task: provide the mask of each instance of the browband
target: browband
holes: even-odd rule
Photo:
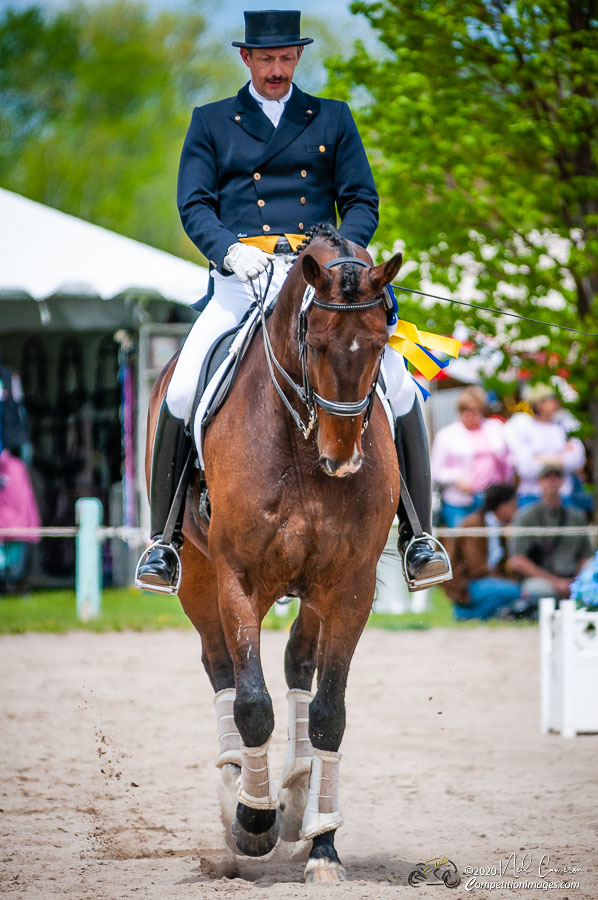
[[[355,257],[338,257],[340,258],[335,258],[326,263],[324,267],[329,269],[334,266],[344,263],[354,263],[370,269],[370,264],[363,260],[359,258]]]
[[[322,309],[336,312],[347,311],[356,311],[374,308],[383,301],[385,308],[389,308],[388,303],[388,291],[385,289],[380,297],[368,302],[356,303],[327,303],[320,300],[314,294],[310,304]],[[363,267],[371,268],[369,263],[357,257],[341,257],[332,259],[324,267],[328,269],[332,267],[345,263],[354,263]]]

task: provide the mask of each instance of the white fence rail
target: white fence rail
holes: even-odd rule
[[[28,537],[41,538],[75,538],[77,543],[75,579],[78,617],[84,621],[101,615],[101,545],[104,540],[116,539],[126,542],[130,548],[142,548],[150,539],[145,529],[126,526],[101,526],[102,504],[95,498],[82,498],[76,502],[76,526],[45,526],[37,528],[0,528],[0,541],[19,541]],[[398,556],[394,551],[398,527],[394,524],[384,553],[379,564],[379,575],[383,573],[378,589],[377,608],[388,612],[402,612],[408,609],[419,613],[425,609],[427,592],[409,595],[402,577]],[[478,527],[434,528],[434,535],[441,538],[462,536],[479,537],[498,535],[508,538],[523,535],[588,535],[594,544],[598,544],[598,525],[549,527]]]

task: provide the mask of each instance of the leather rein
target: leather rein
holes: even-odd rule
[[[356,401],[337,401],[325,399],[314,390],[309,379],[307,361],[307,317],[311,307],[315,306],[328,311],[341,312],[359,311],[374,308],[382,303],[387,306],[389,301],[385,292],[374,300],[360,303],[327,303],[318,299],[312,286],[308,285],[301,304],[298,319],[298,332],[299,354],[302,371],[302,387],[295,382],[278,361],[274,353],[266,326],[264,303],[272,278],[273,267],[271,263],[265,291],[256,289],[254,282],[251,282],[256,301],[260,309],[265,355],[273,385],[293,419],[305,439],[309,437],[317,421],[317,411],[318,407],[333,415],[341,417],[353,417],[365,412],[362,428],[362,434],[368,426],[375,397],[376,388],[380,372],[380,362],[374,380],[368,393],[363,399]],[[299,414],[292,406],[279,384],[274,369],[279,372],[307,409],[307,422],[304,422]],[[366,268],[371,268],[367,262],[356,257],[337,257],[324,264],[327,269],[346,263],[353,263]]]

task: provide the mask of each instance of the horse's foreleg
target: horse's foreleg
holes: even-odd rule
[[[179,596],[183,608],[201,637],[202,645],[202,662],[215,693],[214,700],[217,722],[219,749],[216,765],[220,768],[229,763],[241,766],[240,745],[241,740],[233,718],[234,687],[235,679],[233,662],[227,646],[218,608],[218,589],[215,571],[212,562],[187,541],[181,551],[183,574]]]
[[[181,550],[182,576],[179,599],[186,614],[200,635],[202,643],[202,662],[215,693],[235,687],[234,669],[222,626],[218,604],[218,588],[216,574],[212,562],[187,540]]]
[[[320,631],[318,651],[318,689],[309,708],[309,736],[314,749],[310,777],[308,796],[300,834],[303,839],[312,839],[313,843],[305,872],[306,882],[334,882],[345,880],[346,875],[334,846],[334,833],[343,821],[338,802],[340,747],[346,722],[345,693],[350,663],[358,640],[367,620],[375,585],[375,572],[371,576],[355,577],[351,585],[344,591],[339,584],[333,595],[328,595],[323,603],[323,622]],[[347,603],[347,597],[351,597],[351,604]]]
[[[231,827],[235,815],[237,789],[241,768],[241,739],[233,718],[233,706],[235,695],[234,667],[226,642],[219,614],[217,581],[213,564],[190,541],[186,541],[181,552],[183,573],[179,597],[183,608],[201,637],[202,645],[202,662],[215,693],[214,702],[217,722],[218,742],[218,753],[216,764],[220,771],[219,796],[223,823],[228,843],[232,850]]]
[[[266,854],[274,847],[278,838],[277,798],[270,776],[267,753],[269,740],[274,727],[272,702],[265,685],[260,656],[260,618],[255,597],[245,591],[232,571],[223,565],[219,573],[219,600],[221,619],[228,648],[233,662],[236,690],[233,706],[234,721],[241,737],[241,776],[238,791],[238,802],[232,833],[238,849],[246,855],[259,856]]]
[[[288,686],[288,742],[279,798],[280,820],[280,836],[283,841],[294,842],[300,840],[300,829],[306,805],[313,750],[308,732],[309,716],[309,705],[313,697],[311,686],[315,669],[320,620],[307,606],[301,605],[299,614],[292,627],[285,654],[285,675]]]

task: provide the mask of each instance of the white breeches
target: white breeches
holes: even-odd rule
[[[389,399],[396,417],[403,416],[410,411],[416,398],[417,390],[416,383],[406,368],[404,357],[387,344],[381,368],[385,386],[385,397]]]
[[[241,282],[234,274],[226,277],[213,270],[211,276],[214,280],[214,293],[208,304],[194,324],[184,343],[167,392],[167,402],[170,412],[175,416],[188,422],[191,415],[197,385],[203,362],[210,348],[216,339],[226,331],[236,326],[255,299],[251,284],[247,282]],[[273,259],[274,269],[272,279],[268,292],[268,298],[279,294],[292,263],[283,255],[277,255]],[[267,283],[267,273],[263,273],[255,282],[260,282],[263,291]]]
[[[254,300],[254,294],[250,283],[241,282],[235,275],[224,277],[214,270],[210,275],[214,280],[214,293],[208,304],[194,324],[183,346],[168,389],[166,398],[169,410],[175,416],[189,422],[198,381],[204,359],[213,343],[221,334],[237,325]],[[406,414],[411,408],[416,395],[416,384],[406,370],[403,357],[388,345],[382,365],[383,376],[386,384],[386,396],[390,399],[395,415],[400,416]],[[292,263],[285,255],[274,256],[274,271],[268,294],[269,298],[279,294]],[[264,290],[267,282],[266,272],[258,278]]]

